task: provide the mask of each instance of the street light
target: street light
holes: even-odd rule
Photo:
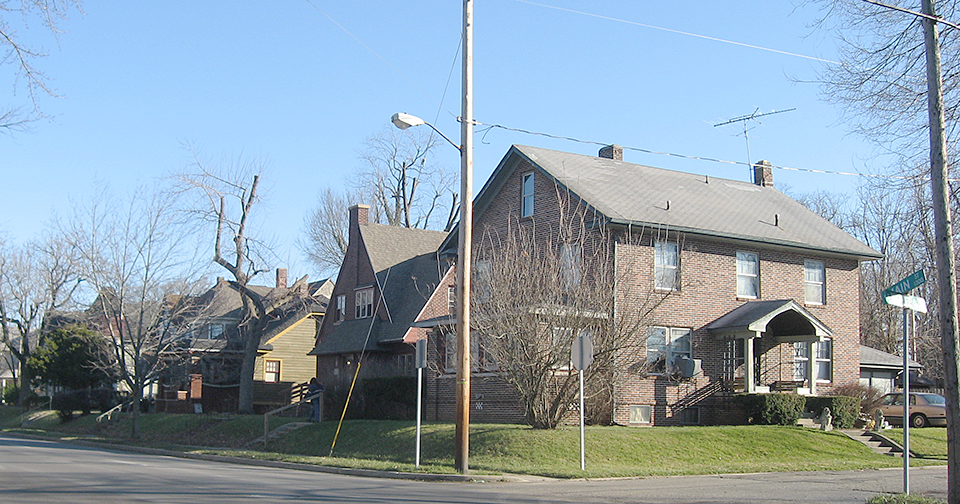
[[[463,151],[462,148],[433,125],[418,117],[407,113],[396,113],[391,117],[391,121],[398,129],[405,130],[413,126],[427,125],[461,152],[462,155]]]

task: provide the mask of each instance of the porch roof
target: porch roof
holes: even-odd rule
[[[786,341],[817,340],[832,336],[832,330],[794,300],[750,301],[729,312],[706,326],[707,330],[719,337],[749,338],[756,337],[760,333]]]

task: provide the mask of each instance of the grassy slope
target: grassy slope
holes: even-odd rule
[[[831,470],[896,467],[902,463],[897,458],[881,456],[838,433],[788,427],[756,426],[631,428],[621,427],[588,427],[586,431],[586,471],[579,471],[579,431],[575,428],[560,428],[552,432],[515,425],[473,424],[471,428],[470,470],[482,473],[521,473],[560,477],[601,477],[811,470]],[[410,422],[346,421],[339,435],[333,457],[328,457],[337,426],[335,422],[309,425],[270,443],[269,452],[242,451],[238,449],[263,433],[263,416],[215,415],[143,415],[142,438],[137,444],[193,450],[200,446],[213,447],[201,451],[338,466],[390,470],[453,473],[454,429],[453,424],[424,424],[420,469],[414,467],[415,426]],[[130,444],[130,418],[97,425],[93,415],[58,426],[55,415],[29,426],[58,436],[94,438]],[[14,428],[8,420],[20,414],[0,408],[0,427]],[[946,442],[936,436],[937,429],[922,429],[934,437],[926,453],[934,453],[936,445],[944,447]],[[271,429],[298,418],[276,418],[271,421]],[[916,429],[911,437],[915,449],[922,449]],[[936,458],[925,463],[944,463]]]
[[[947,429],[944,427],[928,427],[921,429],[910,429],[910,449],[916,456],[925,459],[947,461]],[[903,441],[903,429],[889,429],[882,433],[902,445]]]

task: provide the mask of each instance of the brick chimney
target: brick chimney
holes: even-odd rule
[[[599,150],[599,157],[619,161],[623,161],[623,148],[616,144],[613,144],[603,147]]]
[[[276,268],[276,288],[287,288],[287,268]]]
[[[766,160],[760,160],[753,166],[754,178],[754,183],[757,185],[767,187],[767,186],[772,187],[774,186],[772,171],[772,166],[770,162]]]
[[[350,227],[352,228],[357,225],[369,224],[369,212],[370,206],[363,204],[357,204],[349,207],[349,213]]]

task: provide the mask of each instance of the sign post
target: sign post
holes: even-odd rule
[[[420,467],[421,437],[422,400],[422,384],[423,368],[426,367],[427,343],[427,339],[419,339],[416,343],[415,348],[417,375],[417,415],[416,434],[415,463],[416,467]]]
[[[910,442],[909,431],[910,425],[909,406],[910,402],[909,373],[909,339],[907,327],[907,309],[918,312],[927,313],[925,298],[914,296],[906,296],[908,292],[925,283],[925,277],[922,269],[912,274],[883,291],[881,295],[885,303],[894,306],[902,307],[903,333],[903,369],[902,373],[903,387],[903,414],[902,418],[904,439],[903,450],[904,467],[903,471],[903,494],[909,494],[909,470]]]
[[[581,470],[585,470],[585,442],[584,419],[585,415],[584,408],[584,370],[593,362],[594,356],[594,350],[591,335],[584,329],[574,340],[571,352],[571,362],[578,371],[579,377],[580,407],[580,462]]]

